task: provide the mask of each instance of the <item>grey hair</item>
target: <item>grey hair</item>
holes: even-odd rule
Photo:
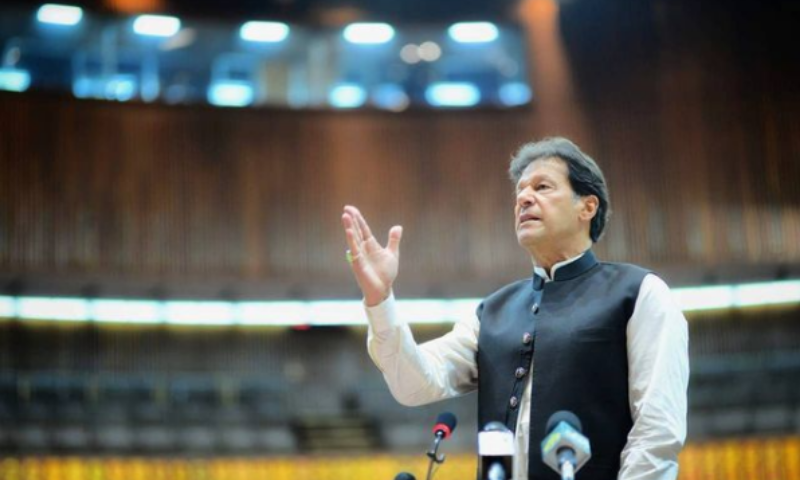
[[[578,146],[568,139],[561,137],[551,137],[535,142],[528,143],[522,146],[512,158],[509,169],[509,176],[516,186],[526,168],[534,161],[553,158],[561,159],[567,165],[569,182],[576,195],[581,197],[591,195],[595,195],[599,200],[598,210],[591,222],[590,229],[590,239],[595,243],[599,241],[603,234],[610,215],[610,200],[607,185],[602,171],[592,158],[580,150]]]

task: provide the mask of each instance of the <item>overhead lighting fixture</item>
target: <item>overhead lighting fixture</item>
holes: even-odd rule
[[[0,296],[0,318],[11,318],[15,316],[16,312],[16,301],[15,297],[5,296]]]
[[[477,86],[471,83],[465,82],[442,82],[431,84],[426,90],[425,97],[429,104],[438,107],[469,107],[478,104],[481,98],[480,92]]]
[[[103,78],[84,76],[74,78],[72,87],[73,95],[78,98],[105,98],[106,94],[106,84]]]
[[[349,25],[344,29],[343,34],[344,38],[349,42],[355,44],[383,44],[389,42],[394,38],[395,32],[394,28],[390,25],[385,23],[354,23]]]
[[[115,75],[106,82],[105,89],[105,98],[108,100],[114,100],[122,102],[131,100],[136,95],[138,87],[138,83],[134,75],[129,75],[122,74],[118,75]]]
[[[252,42],[269,43],[276,43],[284,41],[288,36],[290,32],[290,28],[287,24],[279,22],[253,21],[249,21],[242,25],[240,29],[240,37],[244,40]]]
[[[17,305],[17,315],[21,318],[44,320],[79,321],[86,321],[89,317],[89,303],[86,299],[76,298],[29,297],[18,298]]]
[[[734,305],[734,290],[733,286],[707,286],[705,287],[697,287],[674,289],[673,293],[682,309],[694,311],[728,308]]]
[[[292,326],[305,325],[310,323],[311,319],[307,302],[291,301],[273,301],[271,302],[241,302],[238,306],[238,310],[240,323],[247,325],[268,325],[278,322],[282,325]]]
[[[442,53],[441,49],[437,43],[430,41],[422,43],[419,47],[418,52],[419,57],[423,60],[429,62],[433,62],[439,59]]]
[[[781,282],[772,282],[756,284],[742,285],[736,287],[735,294],[735,305],[739,307],[780,304],[795,301],[800,298],[800,282],[785,281]]]
[[[198,33],[192,28],[183,28],[176,34],[166,40],[159,45],[159,49],[163,51],[172,51],[188,47],[194,43]]]
[[[233,304],[229,302],[203,301],[173,301],[166,304],[165,312],[166,322],[175,324],[210,325],[230,325],[236,322],[235,310]]]
[[[135,33],[143,36],[166,37],[170,37],[176,34],[181,29],[181,21],[177,17],[158,15],[140,15],[135,20],[133,24],[133,29]]]
[[[348,325],[364,325],[364,311],[363,302],[349,301],[320,301],[314,302],[309,305],[309,316],[313,321],[313,325],[325,326]]]
[[[332,106],[338,108],[354,108],[362,106],[367,101],[367,93],[363,87],[355,84],[345,83],[347,84],[339,84],[332,89],[329,95],[329,101]]]
[[[500,101],[507,106],[519,106],[528,103],[532,97],[530,87],[524,83],[520,82],[513,82],[505,84],[500,87],[499,94]]]
[[[455,41],[461,43],[484,43],[491,42],[497,39],[499,35],[499,30],[495,25],[489,22],[462,22],[451,25],[448,30],[448,35]]]
[[[15,92],[25,92],[30,86],[31,80],[30,73],[26,70],[8,67],[10,68],[0,68],[0,90],[3,90]]]
[[[400,51],[400,56],[402,60],[406,63],[410,64],[414,64],[418,63],[421,59],[419,55],[419,47],[415,44],[406,44]]]
[[[684,311],[693,311],[751,307],[796,303],[800,302],[800,280],[769,282],[735,285],[729,285],[702,287],[677,288],[673,290],[679,304]]]
[[[404,90],[397,84],[383,84],[375,88],[372,95],[373,101],[375,105],[381,108],[397,112],[405,110],[409,105],[410,101],[408,96]]]
[[[68,26],[73,26],[79,24],[83,16],[83,11],[80,7],[57,4],[45,4],[38,9],[36,17],[39,22],[53,25]]]
[[[0,296],[0,318],[43,321],[104,322],[143,324],[167,323],[191,326],[216,325],[297,326],[367,325],[362,302],[357,300],[228,302],[216,301],[168,301],[72,298],[62,297],[24,297]],[[800,280],[791,280],[748,284],[676,288],[671,291],[680,307],[684,312],[716,309],[749,308],[764,306],[800,304]],[[481,299],[475,298],[455,299],[418,299],[398,300],[394,306],[399,321],[420,324],[444,324],[473,319]]]
[[[96,300],[92,301],[91,309],[93,318],[95,322],[154,323],[160,323],[162,317],[161,304],[155,301],[133,300],[110,300]]]
[[[250,82],[240,81],[232,81],[218,81],[214,82],[209,86],[208,95],[208,101],[213,105],[231,107],[244,107],[252,104],[254,100],[255,95],[253,87]]]

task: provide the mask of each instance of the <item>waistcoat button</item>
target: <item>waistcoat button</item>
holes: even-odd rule
[[[512,409],[515,409],[518,405],[519,400],[518,399],[516,396],[512,396],[509,401],[509,404]]]
[[[533,314],[537,314],[539,310],[539,306],[538,303],[534,303],[532,306],[531,310]]]
[[[527,345],[531,343],[533,339],[533,337],[531,333],[527,332],[526,331],[523,335],[522,341],[524,345]]]
[[[521,367],[520,367],[515,370],[515,377],[518,379],[520,379],[524,377],[526,373],[527,373],[525,368]]]

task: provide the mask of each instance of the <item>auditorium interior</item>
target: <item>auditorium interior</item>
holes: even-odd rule
[[[688,0],[402,0],[76,0],[66,4],[11,0],[0,7],[0,480],[380,480],[405,471],[424,479],[435,418],[443,411],[455,413],[459,426],[441,446],[447,458],[433,477],[439,480],[474,478],[477,464],[477,394],[412,408],[396,402],[366,349],[367,319],[346,256],[340,214],[345,204],[361,208],[382,243],[392,225],[404,225],[401,269],[394,291],[418,342],[442,336],[498,287],[531,275],[531,263],[514,236],[513,191],[506,169],[519,145],[555,134],[573,139],[601,165],[610,188],[612,213],[604,238],[593,248],[600,260],[641,264],[668,282],[688,319],[690,374],[686,444],[680,456],[679,480],[800,480],[800,55],[795,34],[800,5],[787,0],[700,2]]]

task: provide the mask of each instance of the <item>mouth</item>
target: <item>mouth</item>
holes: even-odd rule
[[[541,221],[541,218],[533,214],[527,213],[526,213],[519,216],[519,225],[521,225],[532,222],[537,222]]]

